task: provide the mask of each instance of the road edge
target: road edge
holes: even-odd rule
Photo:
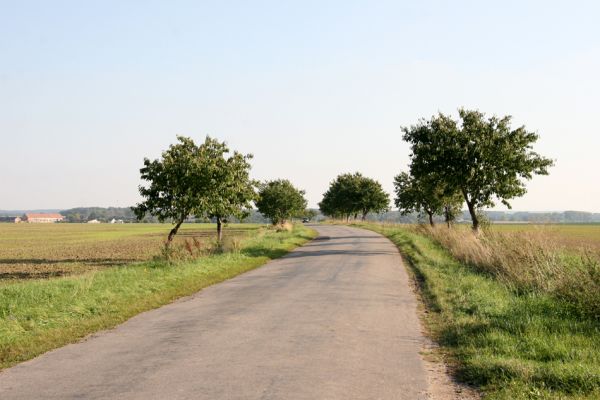
[[[483,397],[475,388],[459,381],[455,378],[454,369],[447,356],[434,339],[428,327],[427,315],[430,311],[418,277],[414,267],[411,262],[403,253],[397,244],[383,233],[371,228],[366,224],[335,224],[342,226],[349,226],[368,230],[377,234],[389,240],[399,252],[402,262],[402,266],[406,271],[409,277],[410,289],[415,296],[417,303],[417,314],[421,331],[426,341],[419,352],[421,356],[429,385],[427,395],[430,399],[441,400],[478,400]]]

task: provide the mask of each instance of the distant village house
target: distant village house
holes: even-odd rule
[[[25,216],[18,221],[15,218],[15,222],[41,223],[52,223],[59,222],[64,220],[64,216],[60,214],[56,213],[26,213]]]

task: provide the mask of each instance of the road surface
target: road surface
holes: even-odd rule
[[[415,300],[399,255],[393,244],[381,236],[370,231],[338,226],[314,226],[320,237],[286,256],[262,267],[206,289],[194,295],[158,309],[141,314],[114,329],[93,336],[82,342],[60,348],[0,373],[0,399],[311,399],[427,399],[427,377],[419,352],[424,341],[420,332]]]

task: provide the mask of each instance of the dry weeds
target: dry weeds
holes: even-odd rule
[[[493,275],[506,284],[519,291],[528,291],[535,290],[549,293],[569,301],[580,311],[600,319],[600,257],[594,248],[583,246],[572,247],[561,242],[557,236],[542,229],[534,229],[525,231],[503,232],[491,229],[477,236],[465,229],[449,229],[445,227],[430,227],[420,226],[415,228],[421,233],[425,233],[446,248],[459,260],[480,270]]]

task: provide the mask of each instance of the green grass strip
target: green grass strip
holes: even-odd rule
[[[137,314],[169,303],[180,297],[192,294],[207,286],[214,284],[255,268],[285,254],[290,250],[303,244],[315,236],[316,232],[301,226],[295,226],[292,232],[274,232],[258,233],[244,242],[239,252],[207,256],[192,262],[174,265],[152,262],[134,264],[70,277],[26,281],[0,286],[0,369],[32,358],[47,351],[76,341],[91,333],[116,326]]]
[[[567,303],[543,293],[519,293],[491,277],[458,262],[445,250],[430,239],[402,227],[373,224],[360,224],[360,226],[383,234],[395,243],[407,261],[416,280],[428,312],[424,318],[426,326],[456,369],[457,377],[462,381],[481,388],[485,399],[600,399],[600,327],[597,321],[583,318]]]

